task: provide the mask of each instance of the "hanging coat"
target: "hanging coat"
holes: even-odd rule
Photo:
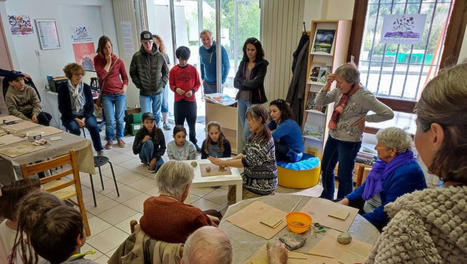
[[[299,44],[297,48],[294,52],[293,55],[292,72],[294,72],[299,54],[306,42],[309,41],[309,35],[304,32],[301,37],[299,43]]]

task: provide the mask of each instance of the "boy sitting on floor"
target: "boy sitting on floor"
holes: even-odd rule
[[[85,239],[83,228],[83,222],[81,214],[73,208],[65,205],[61,205],[45,213],[37,224],[31,235],[31,243],[38,254],[52,264],[66,263],[81,264],[91,264],[98,263],[84,258],[88,253],[78,254],[79,250],[85,243],[86,237]]]

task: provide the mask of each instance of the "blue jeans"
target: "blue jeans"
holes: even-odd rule
[[[152,140],[148,140],[143,143],[141,150],[139,154],[139,157],[142,163],[147,164],[149,164],[154,157],[154,144]],[[156,165],[155,170],[157,171],[158,169],[164,162],[162,158],[160,158],[156,161]]]
[[[149,96],[144,96],[140,95],[139,99],[140,101],[140,105],[142,113],[151,112],[152,112],[156,120],[155,120],[158,127],[162,126],[161,125],[160,123],[161,119],[161,111],[162,93],[160,93],[155,95]]]
[[[94,115],[89,116],[85,121],[85,126],[88,130],[91,136],[92,141],[94,149],[97,151],[99,151],[103,150],[101,139],[99,134],[99,130],[98,126],[97,121]],[[79,126],[77,122],[74,120],[68,120],[66,121],[62,120],[63,126],[71,133],[79,136],[81,131]]]
[[[321,164],[321,168],[323,191],[320,197],[326,199],[333,200],[334,196],[334,171],[337,162],[339,162],[338,169],[338,175],[339,183],[337,199],[341,199],[353,191],[353,172],[356,156],[361,146],[361,142],[348,142],[335,139],[329,136],[326,143]]]
[[[124,114],[126,102],[126,95],[118,94],[114,94],[112,95],[103,95],[102,98],[103,112],[104,112],[106,127],[106,140],[112,141],[114,136],[114,123],[116,120],[116,134],[117,140],[121,139],[124,135]]]
[[[205,81],[203,81],[203,86],[204,94],[218,93],[217,88],[217,84],[215,83],[210,83],[210,84]]]
[[[164,88],[162,94],[161,112],[163,114],[165,114],[169,112],[168,100],[168,96],[169,84],[167,84]]]
[[[247,110],[251,105],[249,101],[241,99],[238,99],[237,105],[238,115],[238,119],[240,123],[243,127],[243,136],[245,144],[248,142],[248,138],[250,133],[249,128],[247,121],[246,114]]]

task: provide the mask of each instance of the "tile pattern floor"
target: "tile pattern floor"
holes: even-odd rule
[[[92,249],[96,253],[86,257],[100,263],[107,263],[108,259],[116,249],[128,236],[130,232],[130,220],[139,220],[142,215],[143,203],[147,198],[158,194],[158,190],[155,184],[154,174],[149,172],[141,163],[137,155],[133,155],[132,150],[133,137],[129,136],[124,138],[126,145],[123,149],[116,145],[110,150],[106,150],[104,155],[109,157],[114,166],[115,175],[117,180],[121,197],[117,197],[109,165],[103,165],[102,170],[102,177],[105,189],[102,190],[98,174],[93,176],[94,185],[96,193],[97,208],[93,203],[89,174],[81,173],[81,179],[84,199],[88,214],[88,218],[92,235],[86,239],[86,244],[82,249],[82,253]],[[213,188],[198,188],[192,187],[186,202],[203,210],[214,209],[224,212],[227,208],[227,187]],[[277,193],[296,193],[318,197],[323,188],[319,185],[302,191],[278,187]],[[204,128],[203,124],[197,124],[197,136],[201,145],[204,135]],[[164,131],[167,143],[172,139],[172,131]],[[168,160],[166,154],[163,159]]]

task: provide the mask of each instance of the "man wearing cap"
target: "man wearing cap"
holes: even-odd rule
[[[216,73],[216,43],[213,39],[212,32],[208,30],[204,30],[200,33],[200,37],[203,45],[199,49],[200,63],[201,73],[201,77],[204,89],[204,94],[216,93],[217,89],[216,80],[217,80]],[[229,59],[227,52],[221,44],[222,65],[221,66],[222,78],[221,83],[224,84],[226,80],[230,67]]]
[[[134,54],[130,65],[130,75],[134,84],[140,91],[140,104],[142,113],[152,112],[155,117],[156,124],[160,126],[161,115],[160,117],[162,94],[163,90],[168,80],[168,68],[164,58],[155,45],[153,45],[153,37],[150,31],[143,31],[141,34],[141,40],[142,44],[140,50]]]
[[[8,108],[9,114],[25,120],[29,120],[36,123],[47,126],[49,125],[51,118],[51,114],[42,111],[42,109],[39,98],[35,89],[30,86],[26,85],[24,79],[25,75],[19,72],[12,71],[10,74],[6,75],[4,83],[8,84],[8,89],[5,96],[5,102]]]
[[[139,157],[142,163],[147,165],[149,171],[153,172],[157,171],[160,166],[164,163],[162,157],[164,154],[166,149],[165,138],[163,133],[161,129],[155,126],[155,119],[154,115],[150,112],[143,113],[143,126],[137,133],[134,140],[133,147],[133,154],[139,154]]]

